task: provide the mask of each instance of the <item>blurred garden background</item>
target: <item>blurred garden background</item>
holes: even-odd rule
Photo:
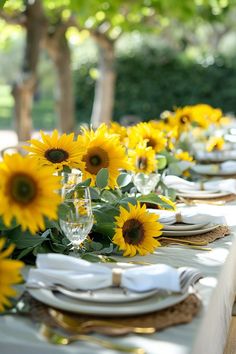
[[[200,103],[206,103],[233,115],[236,111],[236,0],[231,0],[90,0],[1,0],[0,28],[0,148],[27,139],[40,129],[49,131],[55,128],[65,132],[78,131],[82,124],[92,124],[95,128],[102,122],[108,123],[111,119],[126,124],[153,119],[159,119],[161,112],[181,106]]]

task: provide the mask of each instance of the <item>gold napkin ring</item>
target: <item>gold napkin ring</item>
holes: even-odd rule
[[[200,190],[203,191],[205,190],[204,182],[202,181],[200,181]]]
[[[112,285],[115,287],[120,287],[121,283],[122,271],[122,269],[118,268],[113,268],[112,271]]]
[[[182,216],[180,212],[179,212],[177,213],[176,214],[176,223],[181,223],[182,221]]]

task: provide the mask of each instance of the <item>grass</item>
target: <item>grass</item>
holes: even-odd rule
[[[49,130],[53,129],[56,125],[56,115],[54,107],[54,101],[51,99],[42,99],[34,102],[32,114],[33,124],[34,129],[39,130],[37,129]],[[11,86],[7,85],[0,85],[0,129],[14,129],[14,101],[11,94]]]

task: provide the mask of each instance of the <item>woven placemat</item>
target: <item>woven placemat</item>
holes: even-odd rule
[[[132,332],[131,327],[154,327],[157,331],[162,330],[168,327],[180,324],[185,324],[191,322],[193,318],[197,315],[201,307],[201,299],[194,293],[192,293],[183,301],[175,305],[165,309],[142,315],[119,317],[107,317],[93,316],[81,314],[74,314],[55,309],[55,311],[60,311],[62,314],[70,316],[70,322],[79,325],[86,321],[97,320],[104,320],[110,322],[114,322],[125,327],[122,332],[122,328],[113,328],[112,325],[100,328],[98,327],[90,327],[90,332],[95,332],[113,336],[127,334]],[[61,330],[62,328],[50,314],[53,309],[32,298],[29,294],[27,294],[28,298],[27,300],[30,305],[30,315],[34,323],[35,322],[39,322]],[[74,332],[66,330],[68,332]]]
[[[191,202],[194,203],[200,203],[202,204],[219,202],[228,202],[235,201],[236,199],[236,194],[229,194],[229,195],[213,198],[205,199],[189,198],[185,198],[184,196],[184,200],[191,204]],[[179,198],[179,201],[182,202],[183,202],[183,198]]]
[[[209,243],[213,242],[218,239],[222,238],[230,234],[231,232],[229,227],[225,225],[220,225],[215,229],[203,234],[199,235],[180,237],[182,236],[174,237],[176,236],[171,237],[171,236],[160,237],[160,242],[162,246],[168,245],[175,242],[173,240],[175,237],[177,243],[177,240],[182,240],[186,242],[188,241],[191,242],[200,242],[202,246],[203,245],[207,245]],[[168,241],[168,237],[172,239]]]

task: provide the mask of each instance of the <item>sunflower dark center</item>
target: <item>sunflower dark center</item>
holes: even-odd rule
[[[184,115],[180,118],[180,122],[183,124],[185,124],[189,122],[190,120],[190,116],[188,115]]]
[[[89,161],[91,165],[95,166],[99,166],[100,165],[102,161],[99,155],[95,155],[91,157]]]
[[[46,151],[44,156],[45,156],[46,159],[53,163],[60,163],[67,160],[69,156],[68,152],[62,149],[58,149],[54,148],[56,149],[50,149]]]
[[[130,219],[125,222],[122,229],[123,231],[123,236],[125,240],[128,244],[136,244],[136,245],[141,243],[144,237],[144,231],[142,223],[139,220],[135,219]]]
[[[138,169],[142,170],[146,170],[148,163],[148,161],[146,157],[139,157],[137,161],[137,165]]]
[[[83,157],[83,161],[84,161],[86,165],[86,169],[89,173],[93,174],[97,174],[101,168],[105,168],[109,167],[109,157],[107,152],[101,148],[99,147],[96,147],[88,149],[87,154]]]
[[[9,182],[8,188],[8,192],[16,203],[25,205],[28,204],[34,200],[37,194],[37,186],[34,180],[29,176],[25,174],[20,174],[12,177]]]
[[[153,139],[149,138],[147,142],[147,147],[150,147],[155,148],[156,143]]]

